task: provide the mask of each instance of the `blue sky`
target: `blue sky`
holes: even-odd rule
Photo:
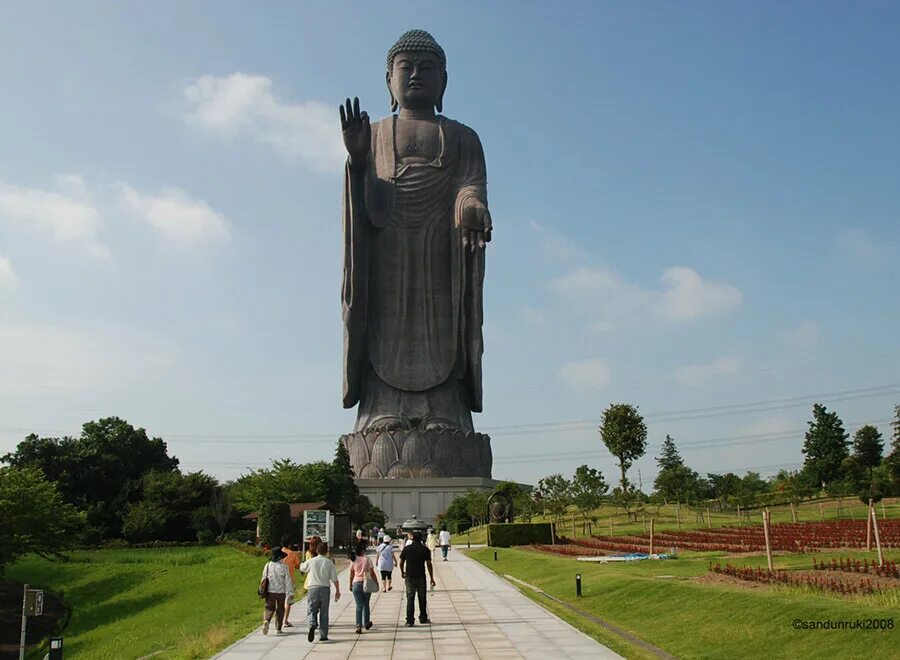
[[[76,434],[84,421],[115,414],[166,438],[185,466],[229,478],[278,456],[306,460],[331,456],[336,436],[351,429],[355,412],[340,408],[340,203],[342,154],[336,104],[354,94],[374,118],[388,113],[383,56],[400,33],[415,26],[430,30],[447,51],[449,80],[443,112],[477,130],[485,148],[495,239],[489,248],[486,293],[485,411],[475,423],[492,434],[496,477],[529,481],[588,462],[614,478],[614,464],[600,443],[594,422],[610,402],[633,401],[649,416],[651,450],[636,466],[646,487],[653,478],[655,449],[669,432],[700,472],[757,469],[766,474],[801,461],[802,433],[814,398],[837,410],[850,428],[873,421],[884,431],[900,392],[900,306],[898,302],[900,103],[900,10],[895,3],[641,3],[423,2],[376,7],[373,3],[2,3],[0,9],[0,351],[0,451],[10,450],[27,431]],[[792,401],[720,410],[712,408],[784,399]]]

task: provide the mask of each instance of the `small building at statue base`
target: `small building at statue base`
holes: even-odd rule
[[[413,516],[426,523],[433,524],[437,515],[446,511],[454,498],[471,490],[492,490],[501,482],[490,478],[478,477],[453,477],[447,478],[433,477],[427,478],[388,479],[383,478],[371,479],[357,478],[355,482],[363,495],[367,496],[373,504],[383,510],[387,515],[387,528],[391,530]]]

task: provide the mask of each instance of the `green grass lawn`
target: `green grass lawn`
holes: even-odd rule
[[[263,606],[255,593],[265,559],[248,555],[228,547],[197,547],[193,548],[98,550],[69,552],[70,561],[50,561],[30,555],[9,567],[6,577],[59,593],[72,610],[71,621],[62,633],[67,657],[98,659],[136,658],[159,651],[155,658],[205,658],[246,634],[261,621]],[[32,653],[33,657],[43,657],[43,651]]]
[[[851,599],[792,588],[752,588],[700,582],[696,578],[706,574],[709,561],[765,567],[765,555],[725,559],[723,555],[688,553],[675,560],[602,565],[511,548],[498,550],[498,561],[493,561],[493,549],[472,549],[468,554],[499,574],[510,574],[599,617],[678,657],[834,657],[849,658],[896,657],[900,646],[900,630],[883,631],[849,630],[793,630],[792,620],[853,620],[867,618],[894,618],[896,627],[900,627],[897,595],[860,597]],[[548,608],[626,657],[649,657],[646,652],[558,605]],[[776,555],[776,568],[804,568],[812,566],[812,555]],[[583,598],[575,598],[575,573],[582,573]],[[522,592],[546,606],[551,601],[525,588]],[[816,552],[816,559],[829,560],[837,554]],[[872,559],[873,553],[855,552],[849,556]],[[886,558],[900,560],[899,552],[890,552]]]

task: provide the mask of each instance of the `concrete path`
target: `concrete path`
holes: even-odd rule
[[[431,624],[405,628],[405,603],[402,580],[396,580],[392,592],[373,594],[371,601],[373,628],[359,635],[355,634],[355,608],[352,595],[346,592],[348,570],[339,575],[342,589],[341,601],[331,604],[329,641],[307,643],[306,600],[295,605],[291,618],[296,627],[285,629],[285,634],[275,635],[274,624],[268,636],[263,636],[260,628],[214,657],[224,660],[341,660],[361,658],[374,659],[431,660],[452,658],[456,660],[484,660],[568,658],[619,658],[612,651],[574,628],[523,595],[513,586],[461,552],[451,552],[449,562],[435,562],[437,588],[428,594],[428,607]]]

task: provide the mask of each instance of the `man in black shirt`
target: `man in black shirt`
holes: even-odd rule
[[[426,565],[431,587],[435,586],[430,550],[423,545],[421,532],[414,532],[412,543],[404,547],[400,555],[400,564],[401,574],[405,578],[407,603],[406,620],[406,626],[413,626],[415,618],[415,599],[418,595],[420,619],[421,624],[431,623],[427,614]]]

